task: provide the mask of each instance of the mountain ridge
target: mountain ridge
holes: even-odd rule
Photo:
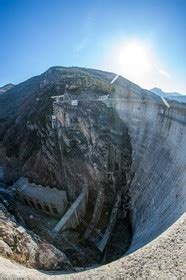
[[[186,103],[186,95],[180,94],[182,93],[174,92],[165,92],[160,88],[156,87],[149,90],[158,96],[166,98],[170,100],[174,100],[179,102],[183,102]]]
[[[0,94],[2,94],[10,90],[16,86],[16,85],[12,83],[8,83],[8,84],[3,85],[5,86],[0,87]]]

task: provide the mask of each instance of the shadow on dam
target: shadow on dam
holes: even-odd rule
[[[133,233],[130,247],[125,255],[127,255],[139,249],[157,237],[173,224],[185,211],[185,192],[184,188],[186,183],[186,132],[185,128],[186,122],[186,107],[183,103],[179,103],[172,101],[170,103],[170,108],[166,107],[161,101],[131,99],[129,98],[122,102],[119,101],[114,104],[116,110],[120,118],[128,127],[130,137],[132,146],[132,163],[130,172],[127,179],[129,190],[130,204],[129,202],[130,218]],[[53,272],[42,272],[49,277]],[[54,273],[54,277],[63,273],[59,271]],[[34,277],[34,272],[30,277]]]

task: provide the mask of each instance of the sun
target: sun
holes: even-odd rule
[[[151,68],[152,64],[152,59],[149,51],[147,47],[143,44],[139,42],[129,42],[119,47],[118,56],[120,67],[123,73],[125,73],[130,76],[130,75],[135,76],[144,74],[149,72]]]
[[[113,44],[113,47],[109,50],[105,57],[105,69],[108,69],[122,76],[131,81],[144,88],[152,88],[159,85],[166,85],[170,83],[170,76],[169,71],[166,71],[166,67],[162,63],[157,55],[154,47],[150,41],[146,40],[138,39],[131,39],[119,40]]]

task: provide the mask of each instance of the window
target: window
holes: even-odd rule
[[[39,209],[42,210],[42,207],[40,203],[38,201],[36,204]]]
[[[44,209],[48,212],[50,212],[50,210],[48,206],[49,205],[44,205]]]
[[[26,205],[27,204],[28,206],[28,202],[26,198],[23,198]]]
[[[119,166],[117,162],[115,162],[115,171],[118,171],[119,170]]]
[[[56,208],[54,207],[52,207],[52,210],[54,214],[58,214],[58,212]]]
[[[35,204],[34,203],[30,198],[29,201],[32,207],[35,208]]]

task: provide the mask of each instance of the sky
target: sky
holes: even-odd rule
[[[176,91],[186,95],[186,0],[88,0],[0,0],[0,86],[10,82],[16,84],[45,71],[52,66],[79,66],[100,69],[114,72],[147,89],[158,87],[167,92]]]

